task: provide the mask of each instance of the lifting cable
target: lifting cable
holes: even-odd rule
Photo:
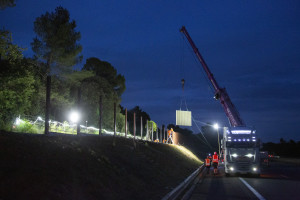
[[[180,39],[181,44],[179,45],[181,45],[181,49],[180,64],[180,75],[183,77],[185,77],[184,70],[184,45],[185,47],[184,43],[184,39],[183,35],[181,35],[182,39]],[[185,82],[184,78],[181,79],[182,89],[182,93],[180,106],[180,110],[181,110],[183,101],[185,101],[185,105],[186,103],[186,101],[184,92],[184,88]]]
[[[185,45],[183,44],[187,42],[185,40],[182,34],[182,40],[181,47],[182,51],[180,59],[180,74],[184,76],[184,47]],[[184,93],[185,79],[183,78],[181,79],[182,89],[182,93],[180,107],[180,111],[182,107],[182,103],[184,102],[186,111],[188,111],[188,107],[186,102],[186,98]],[[192,115],[192,118],[194,124],[195,124],[201,134],[204,139],[203,141],[202,139],[197,137],[199,139],[203,142],[212,150],[212,146],[210,144],[207,140],[203,133],[196,122]],[[194,54],[193,54],[194,55],[193,57],[196,63],[198,64]],[[202,74],[204,77],[206,81],[208,81],[204,75],[202,69]],[[209,83],[208,84],[210,87],[211,91],[213,91]],[[203,124],[205,124],[204,122]]]
[[[204,81],[205,79],[213,95],[215,95],[214,89],[212,88],[211,84],[208,79],[204,71],[203,67],[199,66],[201,65],[199,62],[199,61],[196,56],[191,46],[189,45],[188,44],[186,40],[184,38],[182,33],[182,36],[185,43],[188,47],[188,48],[190,51],[192,55],[192,56],[194,59],[196,66],[200,68],[200,71],[203,73],[201,73],[204,79]]]

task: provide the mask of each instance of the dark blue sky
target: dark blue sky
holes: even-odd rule
[[[182,93],[180,79],[186,79],[185,92],[188,108],[192,111],[194,119],[201,122],[217,122],[223,126],[228,126],[228,122],[222,107],[219,102],[213,99],[213,93],[200,65],[195,62],[195,58],[188,45],[184,44],[179,30],[184,24],[221,87],[226,87],[230,97],[248,126],[255,126],[263,141],[273,141],[278,142],[280,138],[300,140],[300,68],[300,1],[293,0],[214,1],[161,1],[155,0],[147,1],[131,0],[133,1],[95,0],[91,1],[65,0],[38,1],[28,0],[26,1],[17,1],[17,6],[0,11],[0,26],[11,31],[13,35],[14,43],[27,48],[25,56],[32,56],[30,43],[35,35],[33,31],[33,23],[35,18],[48,11],[52,12],[57,6],[61,5],[70,11],[71,18],[77,22],[77,30],[81,32],[84,60],[81,66],[85,63],[85,58],[96,57],[109,62],[126,78],[126,90],[122,97],[122,105],[129,109],[138,105],[152,117],[159,125],[164,124],[175,123],[175,110],[180,108]],[[192,129],[198,133],[198,128],[194,125]]]

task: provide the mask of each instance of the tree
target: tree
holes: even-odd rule
[[[149,135],[147,136],[151,138],[152,128],[153,126],[153,135],[155,131],[156,133],[157,129],[157,124],[153,121],[152,120],[148,122],[148,133],[145,134]],[[147,129],[147,125],[146,123],[146,127]]]
[[[5,30],[0,30],[0,61],[4,62],[8,62],[10,63],[15,62],[23,58],[23,56],[22,51],[25,50],[16,45],[12,43],[12,37],[10,32]]]
[[[25,59],[23,59],[22,49],[16,45],[12,43],[12,39],[10,33],[7,31],[1,30],[0,33],[0,97],[0,125],[1,129],[8,129],[11,127],[12,121],[17,115],[22,115],[29,112],[31,105],[31,100],[33,97],[35,80],[32,65]]]
[[[142,128],[143,126],[143,133],[146,133],[146,127],[147,119],[149,122],[150,118],[149,114],[145,112],[138,106],[137,106],[132,109],[128,111],[129,132],[133,133],[133,124],[134,126],[133,118],[133,114],[136,113],[136,127],[137,133],[140,133],[141,125],[141,118],[142,116],[143,123]],[[125,114],[125,112],[126,111],[122,110],[122,113]],[[136,134],[139,135],[141,134]]]
[[[17,4],[15,4],[15,0],[0,0],[0,9],[5,9],[7,7],[13,7]]]
[[[117,92],[120,97],[123,92],[124,92],[126,88],[125,85],[125,79],[123,75],[117,74],[117,70],[109,63],[105,61],[101,61],[100,59],[93,57],[86,59],[86,63],[84,66],[82,70],[88,71],[92,71],[94,72],[96,76],[100,77],[108,81],[110,85],[114,88],[118,88]]]
[[[35,57],[40,60],[46,62],[47,83],[46,92],[46,98],[45,121],[45,133],[47,134],[49,131],[49,120],[50,106],[51,76],[50,76],[52,68],[57,70],[57,72],[70,72],[72,66],[79,62],[83,58],[78,54],[82,51],[82,47],[76,42],[81,39],[80,32],[75,32],[76,25],[75,21],[70,21],[70,16],[68,10],[62,7],[56,7],[55,12],[50,13],[46,12],[46,14],[39,17],[35,19],[34,26],[34,30],[37,35],[31,44],[32,45],[32,49],[35,53]]]
[[[68,10],[62,7],[57,7],[54,12],[47,12],[36,19],[34,23],[34,31],[37,35],[34,39],[31,45],[36,57],[41,60],[45,62],[47,66],[47,74],[51,74],[51,68],[55,67],[55,68],[64,72],[66,71],[70,71],[72,66],[81,61],[82,57],[83,56],[79,55],[82,50],[82,46],[77,43],[81,38],[81,34],[75,30],[76,26],[76,22],[74,20],[70,20],[70,16]]]
[[[81,106],[84,111],[83,118],[93,125],[98,127],[99,115],[99,102],[100,96],[102,96],[103,102],[103,116],[102,127],[106,129],[113,130],[113,104],[114,102],[118,104],[121,102],[121,96],[125,89],[125,79],[123,75],[117,74],[117,70],[109,63],[93,57],[94,58],[88,58],[83,68],[82,69],[81,73],[92,72],[93,76],[85,78],[81,82],[81,86],[82,102]],[[119,114],[121,110],[119,106],[117,108],[117,131],[124,131],[124,122],[125,120],[123,115]]]

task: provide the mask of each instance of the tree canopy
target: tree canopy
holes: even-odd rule
[[[0,9],[5,9],[7,7],[13,7],[17,4],[15,4],[15,0],[0,0]]]
[[[95,75],[104,79],[115,89],[119,96],[124,92],[126,88],[125,85],[125,79],[123,75],[117,74],[117,70],[109,63],[105,61],[101,61],[100,59],[93,57],[87,59],[85,64],[82,70],[91,71],[95,73]]]
[[[147,119],[149,122],[150,118],[149,114],[142,110],[139,106],[136,106],[132,109],[128,110],[128,116],[129,130],[132,134],[133,132],[133,124],[134,126],[133,117],[134,113],[136,113],[136,125],[137,135],[140,135],[141,125],[141,118],[142,116],[142,121],[143,133],[146,133],[146,127]],[[124,111],[122,108],[122,112],[124,115]]]
[[[4,127],[5,130],[7,127],[11,126],[13,118],[18,115],[23,114],[29,111],[31,107],[31,101],[34,91],[35,78],[33,72],[34,70],[31,64],[25,59],[23,59],[22,49],[16,45],[12,43],[12,37],[8,31],[1,30],[0,33],[0,99],[0,127]]]
[[[47,12],[36,19],[34,23],[34,31],[37,36],[33,40],[31,44],[33,50],[37,58],[43,60],[47,65],[47,73],[49,74],[53,68],[64,71],[69,71],[72,69],[70,67],[81,61],[82,57],[80,54],[82,50],[82,46],[77,43],[81,38],[81,34],[75,30],[76,26],[76,22],[74,20],[70,20],[70,15],[68,10],[62,7],[57,7],[54,12]]]

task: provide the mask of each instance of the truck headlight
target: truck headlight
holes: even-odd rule
[[[254,156],[254,155],[250,153],[246,155],[246,156],[250,158]]]
[[[235,152],[233,155],[232,153],[232,157],[236,158],[238,156]]]
[[[253,167],[253,171],[257,171],[257,167]]]
[[[232,167],[228,168],[232,171],[234,171],[234,168]]]

